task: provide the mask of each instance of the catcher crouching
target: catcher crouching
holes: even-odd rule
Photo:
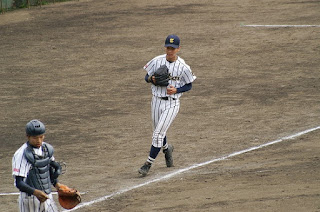
[[[45,126],[40,120],[32,120],[26,124],[26,130],[27,142],[22,145],[15,153],[12,160],[12,169],[15,180],[15,186],[20,190],[19,201],[19,212],[55,212],[59,211],[52,196],[52,185],[57,189],[59,197],[59,202],[61,206],[67,209],[71,209],[81,202],[81,198],[80,193],[76,190],[68,187],[58,182],[58,178],[62,169],[59,163],[55,161],[54,155],[54,148],[48,143],[44,142]]]

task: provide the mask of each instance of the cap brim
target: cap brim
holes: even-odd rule
[[[178,45],[170,44],[165,44],[165,47],[169,47],[178,48],[180,47]]]

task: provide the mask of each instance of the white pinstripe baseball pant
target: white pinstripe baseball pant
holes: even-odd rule
[[[51,193],[48,195],[50,197],[45,202],[41,203],[40,202],[37,198],[37,197],[33,195],[29,196],[24,192],[21,192],[19,196],[19,211],[22,212],[57,212],[59,211],[53,199],[53,197]]]
[[[166,133],[175,118],[179,111],[180,105],[180,100],[178,99],[174,100],[168,96],[168,100],[164,100],[159,97],[153,96],[151,103],[151,109],[153,125],[153,136],[152,145],[155,147],[161,148],[163,145],[163,140],[166,135]]]

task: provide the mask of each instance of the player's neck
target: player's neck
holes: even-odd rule
[[[167,56],[166,60],[170,63],[175,62],[177,60],[178,56],[173,57],[175,58],[168,58]]]

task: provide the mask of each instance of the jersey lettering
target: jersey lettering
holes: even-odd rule
[[[192,83],[196,78],[192,72],[190,67],[187,65],[183,59],[179,57],[176,61],[172,62],[167,61],[166,58],[166,54],[164,54],[154,58],[145,65],[144,68],[147,72],[149,76],[152,76],[157,69],[162,65],[166,65],[168,68],[170,76],[169,84],[175,87],[175,88],[179,88],[185,85],[186,84]],[[160,97],[167,97],[167,87],[163,86],[159,86],[151,85],[152,89],[151,88],[153,96]],[[170,95],[170,97],[178,99],[183,94],[181,93],[178,93]]]

